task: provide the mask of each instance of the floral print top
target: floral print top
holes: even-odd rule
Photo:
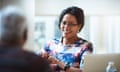
[[[79,68],[82,64],[82,61],[81,61],[83,57],[83,55],[87,52],[85,51],[89,51],[91,54],[93,52],[93,48],[91,43],[83,39],[81,39],[73,44],[63,46],[61,42],[62,38],[60,39],[53,39],[53,40],[48,42],[46,45],[45,43],[44,50],[50,54],[51,55],[55,57],[59,60],[65,63],[66,64],[70,64],[68,65],[74,66]]]

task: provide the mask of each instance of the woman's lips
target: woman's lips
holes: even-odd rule
[[[67,34],[71,33],[71,31],[65,31],[62,33]]]

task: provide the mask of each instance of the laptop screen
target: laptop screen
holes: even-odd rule
[[[108,62],[113,61],[114,62],[118,72],[120,72],[120,54],[92,54],[90,55],[85,55],[84,66],[83,68],[83,72],[105,72],[106,70],[106,68],[108,64]]]

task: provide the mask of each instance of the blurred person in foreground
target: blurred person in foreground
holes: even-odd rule
[[[4,8],[3,9],[0,14],[0,72],[52,72],[48,60],[45,59],[31,52],[30,52],[23,50],[23,46],[25,42],[27,39],[27,29],[26,20],[24,15],[20,10],[19,8],[11,6]]]
[[[59,71],[66,72],[82,72],[82,68],[84,64],[84,55],[89,54],[91,54],[93,52],[93,48],[92,43],[86,40],[81,37],[80,37],[77,35],[82,29],[84,25],[84,13],[82,9],[78,7],[74,6],[70,7],[67,7],[69,8],[64,9],[60,15],[59,22],[59,26],[58,24],[60,31],[61,29],[62,35],[63,36],[59,39],[54,39],[45,44],[45,47],[44,47],[42,52],[41,53],[42,57],[46,58],[51,62],[51,66],[54,72],[61,72]]]

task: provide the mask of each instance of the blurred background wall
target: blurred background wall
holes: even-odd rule
[[[83,8],[83,9],[85,13],[85,26],[81,33],[79,35],[85,38],[93,43],[94,47],[94,53],[120,53],[120,29],[119,31],[120,23],[119,25],[120,17],[120,0],[0,0],[0,8],[4,7],[8,5],[14,5],[18,6],[23,9],[24,13],[25,12],[28,19],[29,32],[28,36],[28,40],[25,46],[27,50],[28,49],[36,52],[37,51],[42,47],[40,45],[40,48],[38,43],[37,47],[34,39],[36,35],[34,34],[35,32],[35,18],[38,18],[38,21],[43,20],[41,21],[46,21],[47,24],[51,24],[45,26],[48,30],[46,31],[50,30],[50,34],[52,30],[53,29],[48,26],[52,26],[54,19],[59,16],[59,15],[63,9],[68,7],[71,6],[77,6]],[[49,37],[47,36],[48,38],[51,37],[51,34]],[[48,29],[49,27],[50,29]]]
[[[71,6],[77,6],[83,8],[83,9],[85,13],[85,26],[81,33],[78,35],[80,35],[86,39],[92,42],[94,46],[94,53],[120,53],[120,37],[119,39],[120,33],[119,29],[120,23],[119,25],[120,17],[120,0],[68,0],[70,1],[66,0],[35,0],[35,16],[41,16],[39,17],[48,16],[59,16],[59,15],[63,9],[68,7]]]
[[[86,15],[116,15],[120,14],[120,0],[35,0],[35,9],[36,15],[56,15],[60,14],[61,11],[65,8],[69,6],[76,5],[74,6],[78,6],[84,9]]]

